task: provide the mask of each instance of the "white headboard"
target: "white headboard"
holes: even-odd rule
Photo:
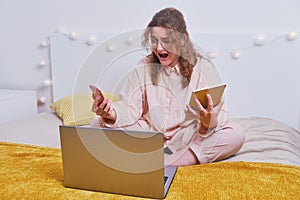
[[[215,55],[213,61],[221,74],[223,81],[227,83],[226,96],[231,117],[240,117],[257,116],[273,118],[286,123],[300,130],[300,91],[298,87],[300,84],[299,74],[300,76],[300,40],[288,41],[282,33],[269,33],[264,35],[264,37],[257,37],[257,35],[252,33],[192,33],[191,36],[195,44],[210,52],[210,56]],[[89,38],[89,34],[81,34],[79,39],[70,39],[67,34],[57,33],[52,34],[50,38],[51,62],[53,86],[53,101],[57,100],[62,97],[76,93],[89,91],[88,84],[94,84],[98,85],[105,91],[117,91],[124,74],[126,75],[146,53],[140,46],[141,40],[141,30],[134,30],[118,34],[106,33],[96,34],[97,42],[91,46],[86,44]],[[240,56],[237,60],[231,54],[234,50],[238,50]],[[256,38],[256,45],[253,44]]]

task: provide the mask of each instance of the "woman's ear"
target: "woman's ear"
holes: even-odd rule
[[[182,47],[185,43],[185,40],[183,39],[180,40],[180,44]]]
[[[186,39],[187,37],[184,33],[180,40],[180,45],[182,46],[186,43]]]

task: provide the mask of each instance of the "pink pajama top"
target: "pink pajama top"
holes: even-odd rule
[[[193,71],[190,84],[183,89],[182,82],[182,76],[179,71],[179,67],[175,66],[174,68],[164,67],[160,71],[157,85],[153,85],[149,71],[150,67],[147,64],[148,58],[142,59],[134,69],[129,74],[120,92],[119,101],[113,103],[112,106],[116,113],[116,120],[113,127],[121,127],[125,129],[136,129],[149,130],[157,132],[163,132],[165,137],[165,144],[173,153],[188,148],[192,142],[197,130],[199,119],[185,120],[186,115],[185,111],[186,107],[189,103],[191,96],[193,90],[221,84],[221,79],[214,65],[204,57],[198,59]],[[224,105],[218,117],[219,122],[217,129],[220,129],[227,120],[227,113]]]

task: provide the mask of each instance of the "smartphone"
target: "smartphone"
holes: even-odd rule
[[[98,96],[100,96],[100,101],[101,103],[104,99],[104,96],[100,89],[97,87],[93,85],[89,85],[90,88],[93,94],[91,95],[93,95],[93,99],[94,99]]]

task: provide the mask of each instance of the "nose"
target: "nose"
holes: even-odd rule
[[[164,48],[162,44],[161,45],[161,41],[158,41],[157,48],[159,50],[164,50]]]

